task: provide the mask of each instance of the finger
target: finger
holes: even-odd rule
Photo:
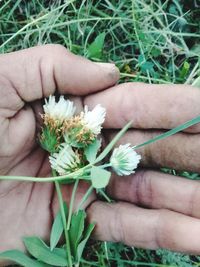
[[[102,92],[86,97],[85,103],[91,107],[95,106],[97,103],[101,103],[107,110],[108,115],[105,122],[105,127],[110,128],[121,128],[128,122],[132,120],[132,128],[151,129],[170,129],[186,121],[191,119],[200,114],[200,91],[190,86],[184,85],[152,85],[141,83],[126,83],[113,87],[106,91]],[[200,132],[200,125],[198,125],[186,130],[190,132]]]
[[[55,89],[57,88],[61,94],[70,93],[68,94],[82,95],[94,92],[108,87],[115,84],[119,75],[117,68],[113,64],[95,63],[71,53],[61,45],[46,45],[45,46],[35,47],[17,52],[6,54],[0,56],[0,76],[2,83],[6,84],[6,82],[13,87],[14,87],[21,99],[25,101],[33,101],[54,93]],[[20,108],[20,104],[18,100],[18,105]],[[12,93],[12,98],[14,97]]]
[[[148,167],[153,167],[158,168],[163,167],[167,167],[178,170],[184,170],[196,172],[200,171],[200,134],[191,134],[181,132],[183,133],[178,133],[165,139],[161,140],[149,145],[146,145],[136,150],[142,157],[141,166]],[[163,131],[150,130],[146,131],[142,130],[130,130],[122,137],[121,137],[117,145],[122,144],[130,143],[134,146],[140,144],[153,138],[158,135],[163,133]],[[107,143],[111,141],[117,132],[118,131],[107,131],[109,130],[103,132]]]
[[[132,246],[153,249],[162,248],[194,254],[199,254],[200,250],[200,220],[171,211],[165,210],[155,210],[139,208],[132,204],[120,202],[113,204],[109,204],[99,201],[93,203],[88,210],[88,214],[91,222],[96,222],[96,225],[94,234],[97,239],[107,241],[122,242],[130,246]]]
[[[134,174],[128,177],[118,177],[114,174],[112,178],[108,188],[108,192],[111,197],[115,199],[129,202],[137,204],[145,207],[159,209],[161,208],[168,209],[182,213],[191,216],[195,217],[200,218],[200,211],[199,207],[200,197],[200,181],[195,181],[189,180],[184,178],[162,173],[157,171],[145,170],[139,170]]]

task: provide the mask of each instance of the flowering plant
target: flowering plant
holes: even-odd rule
[[[131,126],[131,122],[126,125],[103,150],[100,135],[107,111],[99,104],[91,111],[86,105],[80,114],[77,114],[73,101],[67,100],[61,95],[57,102],[55,96],[50,96],[48,100],[46,99],[44,104],[43,125],[39,138],[40,143],[43,149],[49,153],[49,161],[52,171],[52,177],[43,178],[39,177],[11,176],[0,176],[0,179],[39,182],[54,182],[59,202],[60,208],[54,220],[51,231],[50,238],[50,247],[38,237],[27,237],[23,238],[26,249],[33,258],[31,258],[17,250],[7,251],[0,253],[0,258],[8,259],[16,262],[23,266],[33,267],[52,266],[79,266],[84,248],[95,226],[95,223],[85,224],[86,214],[82,208],[83,204],[87,199],[94,189],[109,201],[111,201],[104,191],[104,188],[108,185],[112,169],[117,175],[124,176],[133,174],[142,157],[136,153],[135,149],[152,143],[170,136],[200,122],[200,116],[197,117],[179,126],[143,143],[133,147],[129,144],[120,145],[111,152],[119,139],[127,130]],[[84,180],[89,184],[89,188],[83,197],[77,209],[73,212],[76,191],[80,180]],[[63,200],[61,189],[61,183],[73,183],[74,185],[70,201],[67,205]],[[65,244],[58,247],[59,241],[63,239],[64,236]],[[110,158],[108,156],[111,151]]]
[[[70,232],[76,222],[76,218],[80,219],[86,216],[84,211],[78,210],[73,216],[72,211],[75,193],[77,186],[79,180],[85,180],[91,184],[91,189],[99,190],[104,196],[106,196],[102,189],[106,187],[111,176],[111,172],[106,169],[111,168],[119,175],[128,175],[134,172],[141,158],[134,150],[130,144],[121,145],[117,148],[115,148],[108,162],[102,162],[105,157],[119,138],[121,134],[99,155],[101,147],[101,140],[99,136],[101,132],[103,123],[106,115],[106,110],[101,105],[97,105],[93,110],[89,110],[88,106],[85,106],[83,111],[79,114],[76,113],[76,108],[71,100],[65,100],[62,95],[57,102],[55,96],[50,96],[43,106],[44,112],[42,116],[44,123],[40,137],[40,142],[42,147],[49,152],[49,160],[51,167],[53,176],[59,176],[63,178],[61,182],[75,182],[74,189],[74,193],[69,206],[69,210],[66,216],[66,205],[63,201],[59,183],[57,180],[55,184],[60,204],[60,212],[57,218],[62,219],[62,225],[65,235],[67,258],[69,266],[78,265],[80,260],[80,247],[78,243],[75,248],[73,241],[70,243]],[[54,248],[61,236],[56,236],[56,238],[51,236],[51,240],[56,239],[56,242],[51,243],[51,248]],[[94,224],[90,224],[88,234],[84,240],[86,241],[94,228]],[[127,125],[122,133],[129,127]],[[52,230],[53,233],[59,231]]]

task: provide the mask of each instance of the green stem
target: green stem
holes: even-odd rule
[[[98,167],[102,168],[106,168],[111,167],[111,163],[107,163],[99,166]]]
[[[102,189],[98,189],[98,191],[107,201],[107,202],[111,203],[112,201],[106,194]]]
[[[59,202],[59,203],[61,214],[64,229],[64,233],[66,241],[66,255],[68,260],[69,266],[70,267],[72,267],[73,266],[72,261],[71,251],[69,237],[67,229],[66,220],[65,212],[63,202],[64,204],[63,200],[62,193],[60,189],[60,186],[58,181],[55,181],[55,185],[58,198]],[[55,175],[56,175],[55,171],[53,169],[52,174]]]
[[[88,165],[74,172],[67,175],[58,176],[52,177],[40,177],[22,176],[0,176],[0,180],[15,180],[31,182],[48,182],[63,181],[67,179],[81,179],[81,178],[84,173],[88,169],[93,165],[89,164]]]
[[[69,230],[70,228],[71,220],[73,209],[74,204],[75,196],[77,189],[79,181],[80,180],[76,180],[75,184],[74,185],[70,201],[69,210],[68,216],[67,225],[66,229]]]
[[[91,194],[93,190],[93,186],[90,186],[85,194],[82,199],[81,202],[80,202],[77,210],[79,210],[83,207],[82,206],[88,198],[90,194]]]

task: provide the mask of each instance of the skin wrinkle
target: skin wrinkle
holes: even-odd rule
[[[138,172],[136,176],[136,185],[137,191],[136,196],[138,197],[137,201],[138,203],[147,207],[155,206],[153,204],[155,196],[154,197],[154,192],[152,182],[152,178],[147,176],[147,171],[145,170],[142,171]],[[133,179],[135,179],[134,177]]]
[[[8,107],[3,108],[6,109],[7,109],[14,112],[14,114],[4,117],[7,118],[12,118],[15,114],[17,112],[24,106],[24,103],[18,93],[17,89],[12,81],[7,77],[3,74],[0,74],[1,75],[0,77],[2,80],[2,76],[4,81],[3,83],[1,79],[0,82],[1,83],[6,84],[6,91],[4,88],[3,91],[7,93],[5,93],[5,98],[9,97],[10,98],[13,91],[14,91],[13,98],[14,96],[14,100],[13,103],[10,101],[5,101],[6,104],[12,104]],[[11,90],[8,95],[7,92],[8,90]],[[3,107],[0,107],[1,110],[2,108]],[[2,95],[2,92],[1,93]]]
[[[32,197],[35,187],[36,183],[33,182],[30,190],[30,193],[29,193],[27,201],[25,205],[24,213],[26,213],[27,209],[28,210],[30,202],[31,202]]]
[[[174,216],[172,215],[176,213],[172,211],[168,211],[164,209],[160,209],[158,214],[157,227],[156,226],[157,230],[156,237],[159,248],[170,248],[176,250],[177,245],[175,239],[174,230],[171,229],[171,225],[169,224],[169,220],[171,222]],[[169,217],[173,217],[171,218]],[[168,219],[172,219],[170,220]],[[167,221],[167,225],[166,223]]]
[[[12,173],[11,172],[18,166],[16,165],[21,165],[19,164],[23,163],[23,161],[27,158],[25,157],[30,157],[31,155],[35,153],[36,150],[37,152],[38,148],[36,144],[35,145],[30,152],[30,150],[27,151],[27,154],[24,154],[22,158],[21,156],[20,161],[19,158],[17,162],[15,162],[15,165],[10,168],[8,172]]]
[[[42,67],[42,57],[40,57],[38,61],[38,66],[39,76],[38,74],[39,80],[41,82],[39,82],[41,89],[41,96],[38,98],[40,99],[44,97],[45,96],[43,82],[43,77],[42,72],[43,74]]]
[[[113,220],[110,220],[110,231],[112,238],[114,241],[115,242],[122,242],[126,243],[127,238],[126,237],[125,229],[123,219],[122,212],[120,212],[120,209],[123,210],[123,206],[117,209],[116,210],[116,205],[114,208],[115,215],[113,216]],[[112,228],[113,230],[113,232],[117,233],[117,235],[113,233],[112,232]],[[113,227],[113,222],[115,226]]]
[[[154,239],[153,239],[155,244],[155,248],[153,249],[164,248],[164,246],[163,246],[161,238],[162,235],[161,224],[162,226],[161,222],[162,224],[161,219],[161,211],[162,213],[161,209],[159,213],[157,213],[157,217],[155,221],[156,223],[154,225],[154,229],[153,227],[154,231],[153,230],[154,234]]]
[[[0,198],[4,198],[4,197],[9,195],[11,193],[18,188],[19,188],[26,183],[23,181],[17,181],[16,183],[15,181],[16,185],[15,185],[9,189],[6,190],[1,193],[0,191]],[[0,185],[2,182],[1,180]],[[15,183],[14,182],[12,183],[13,184]]]
[[[33,192],[35,188],[36,183],[32,183],[31,191],[28,198],[26,205],[25,210],[28,209],[28,206],[31,200],[33,193]],[[38,177],[38,175],[40,172],[45,161],[46,157],[46,156],[44,153],[43,159],[42,159],[38,170],[35,176]]]

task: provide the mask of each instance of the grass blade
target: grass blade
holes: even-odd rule
[[[172,135],[173,135],[188,128],[189,127],[190,127],[198,123],[200,123],[200,116],[198,116],[194,118],[174,128],[160,135],[156,136],[156,137],[145,142],[141,144],[135,146],[132,148],[136,149],[141,147],[155,142],[171,136]]]

